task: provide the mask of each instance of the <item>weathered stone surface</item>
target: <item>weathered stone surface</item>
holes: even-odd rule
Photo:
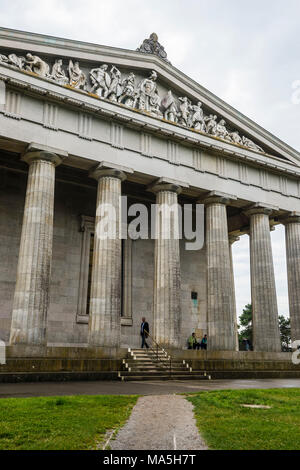
[[[236,351],[239,351],[239,346],[238,327],[237,317],[236,300],[235,284],[234,275],[233,256],[232,249],[232,244],[240,240],[240,238],[235,236],[229,236],[230,261],[231,271],[232,281],[231,286],[233,290],[232,294],[233,298],[233,304],[234,324],[236,341],[235,348]]]
[[[209,350],[228,350],[232,351],[236,349],[236,337],[234,307],[234,290],[229,246],[226,205],[229,201],[229,197],[212,194],[209,198],[204,201],[206,205],[206,236],[207,258],[207,284],[208,300],[207,309],[209,345]]]
[[[46,340],[46,332],[47,314],[49,302],[49,292],[52,252],[54,194],[55,168],[61,161],[61,157],[47,150],[38,151],[33,144],[23,158],[29,165],[29,170],[19,256],[10,335],[10,344],[22,343],[27,344],[44,344]]]
[[[291,332],[292,341],[300,340],[300,214],[295,214],[283,221],[285,225],[286,233],[286,248],[287,264],[288,280],[289,302],[290,310]]]
[[[112,170],[100,168],[92,172],[90,175],[98,180],[98,187],[95,228],[93,262],[90,302],[89,326],[88,343],[92,346],[118,347],[120,343],[121,325],[120,327],[121,304],[121,242],[119,230],[121,183],[126,177],[125,173],[119,170],[113,169]],[[108,237],[104,239],[100,231],[100,225],[104,216],[108,215],[112,224],[111,228],[116,231]],[[106,209],[103,205],[107,205],[114,209],[114,214]],[[112,219],[113,214],[115,218]]]
[[[157,194],[156,199],[157,208],[156,221],[155,258],[154,281],[154,303],[153,307],[154,337],[156,341],[160,344],[170,348],[180,347],[182,343],[181,332],[181,284],[180,263],[179,240],[176,236],[176,227],[179,227],[178,211],[176,210],[177,202],[177,195],[180,191],[179,185],[161,182],[151,189]],[[174,210],[170,210],[173,206]]]
[[[262,207],[258,205],[245,213],[250,217],[250,248],[251,270],[251,287],[253,318],[253,345],[255,351],[264,351],[277,352],[281,351],[281,347],[278,320],[278,312],[276,290],[270,230],[269,214],[273,213],[271,209]]]

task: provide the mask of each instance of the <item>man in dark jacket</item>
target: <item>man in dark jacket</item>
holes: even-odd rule
[[[141,331],[140,333],[142,337],[142,343],[141,348],[144,348],[144,344],[148,350],[149,347],[146,341],[146,340],[148,337],[149,329],[149,325],[144,316],[142,319],[141,327]]]

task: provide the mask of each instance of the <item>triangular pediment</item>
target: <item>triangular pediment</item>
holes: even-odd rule
[[[259,154],[261,158],[266,156],[300,166],[300,154],[185,75],[170,64],[163,48],[157,41],[156,37],[151,35],[137,51],[132,51],[85,43],[1,28],[0,33],[0,67],[10,69],[48,81],[66,89],[84,93],[98,100],[107,101],[119,107],[121,113],[124,108],[168,123],[174,126],[174,134],[179,129],[186,129],[195,133],[195,138],[215,141],[222,144],[228,149],[228,145],[232,147],[232,151],[245,150]]]

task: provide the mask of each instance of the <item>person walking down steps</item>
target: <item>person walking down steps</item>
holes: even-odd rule
[[[146,321],[145,317],[142,318],[141,329],[142,343],[141,348],[143,349],[145,345],[148,350],[149,347],[147,343],[146,340],[148,337],[149,331],[149,325]]]

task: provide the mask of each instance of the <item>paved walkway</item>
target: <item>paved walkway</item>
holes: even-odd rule
[[[177,393],[194,393],[198,391],[257,388],[259,389],[272,388],[300,388],[300,379],[259,379],[255,380],[222,380],[200,381],[186,381],[138,382],[101,381],[71,382],[51,382],[29,383],[16,383],[12,384],[0,383],[0,398],[9,397],[53,396],[72,395],[130,395],[134,394],[143,395],[163,395]]]
[[[112,450],[206,450],[207,446],[199,434],[193,412],[193,405],[182,396],[178,395],[171,395],[155,396],[144,396],[139,398],[126,425],[121,429],[115,439],[110,442],[110,446]]]

